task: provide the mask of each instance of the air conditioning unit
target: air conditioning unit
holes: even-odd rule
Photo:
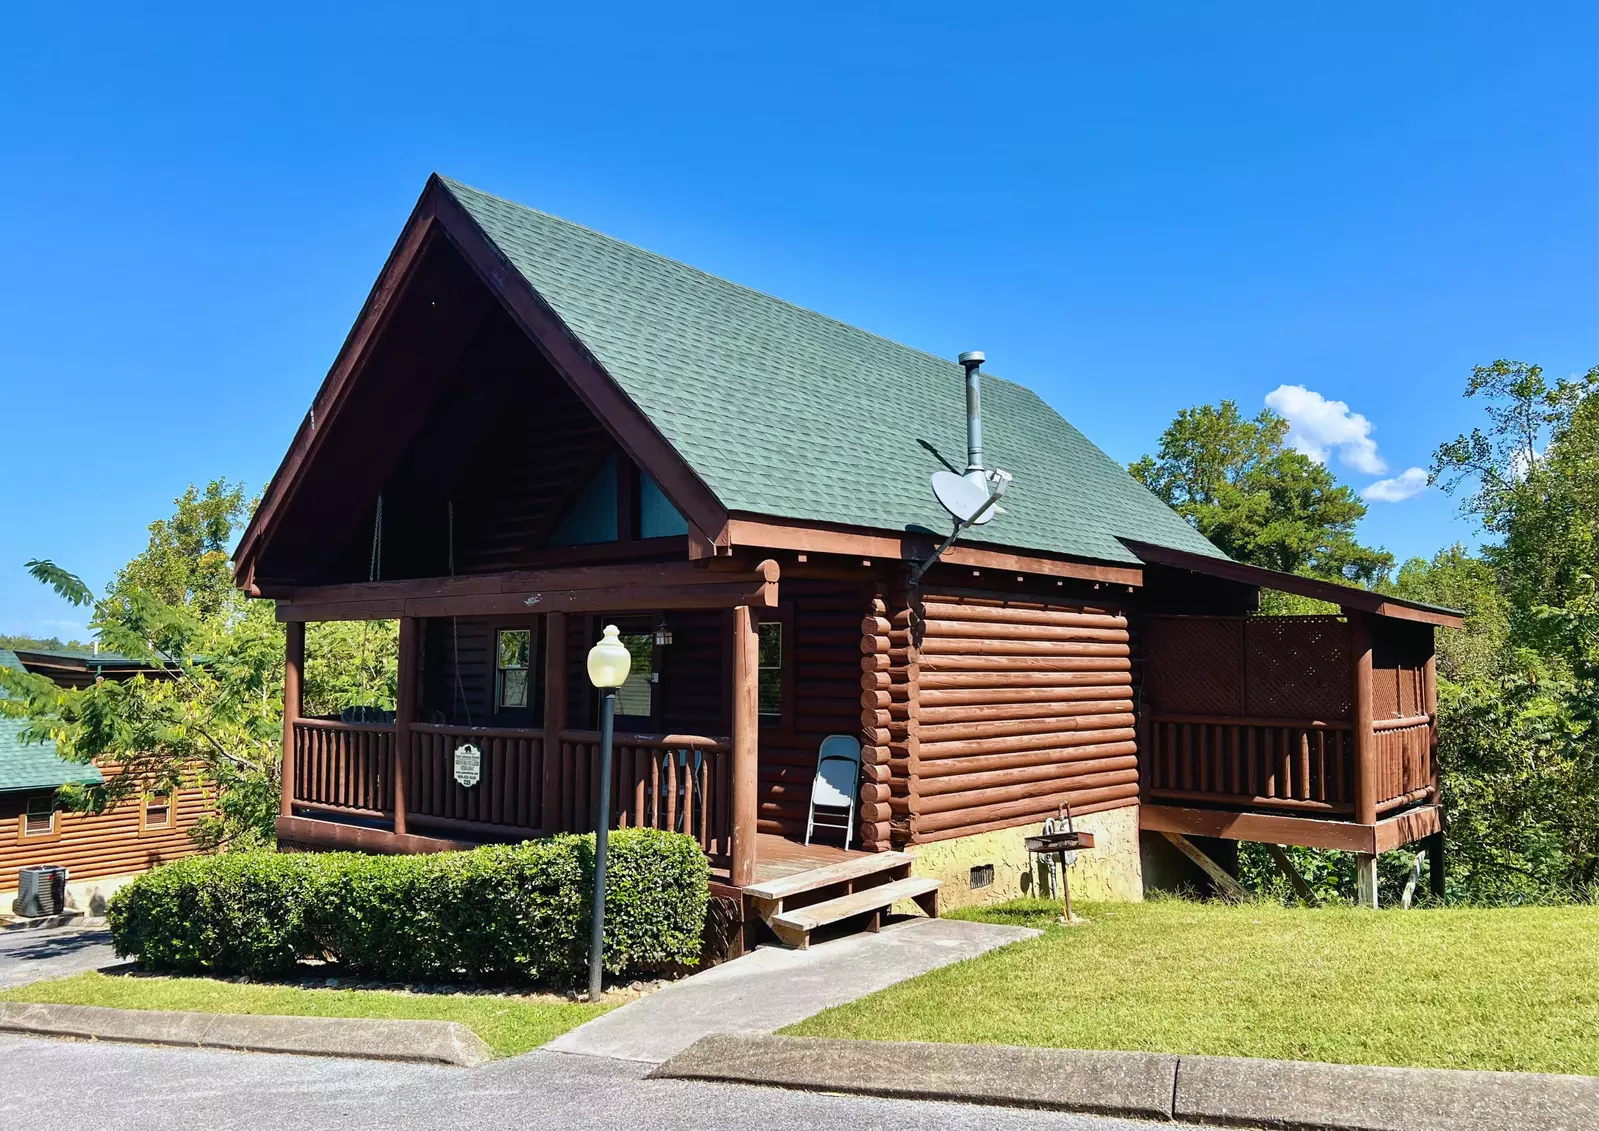
[[[62,915],[66,909],[66,891],[68,869],[54,864],[21,868],[19,875],[18,894],[13,903],[13,913],[24,918],[44,917]]]

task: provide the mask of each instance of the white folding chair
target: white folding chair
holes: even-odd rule
[[[861,757],[861,744],[853,736],[839,734],[829,736],[821,743],[808,813],[805,843],[809,845],[816,827],[843,829],[844,847],[848,851],[852,837]]]

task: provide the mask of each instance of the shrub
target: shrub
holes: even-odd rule
[[[585,970],[592,899],[594,838],[564,835],[544,840],[434,855],[370,856],[352,853],[292,854],[261,852],[191,857],[157,869],[119,890],[107,911],[117,952],[154,969],[279,977],[304,959],[327,959],[349,974],[397,980],[568,982]],[[698,957],[708,898],[708,863],[691,838],[652,830],[620,830],[611,834],[606,903],[605,965],[613,974],[693,963]]]

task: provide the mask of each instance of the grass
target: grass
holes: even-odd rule
[[[603,1001],[593,1005],[532,997],[455,994],[419,994],[384,990],[310,989],[287,985],[243,984],[201,977],[121,976],[87,973],[0,992],[0,1001],[101,1006],[130,1009],[249,1014],[458,1021],[468,1026],[501,1057],[524,1053],[613,1008]]]
[[[1089,924],[1069,928],[1057,924],[1058,904],[1028,901],[958,913],[960,917],[1043,928],[1046,934],[936,971],[817,1015],[783,1032],[811,1036],[1153,1051],[1408,1066],[1599,1074],[1599,906],[1368,911],[1351,908],[1291,909],[1265,904],[1235,906],[1172,900],[1088,906]]]

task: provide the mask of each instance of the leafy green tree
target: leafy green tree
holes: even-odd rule
[[[80,578],[46,559],[28,562],[29,571],[74,605],[91,609],[90,626],[102,648],[145,661],[152,671],[125,681],[101,680],[80,689],[62,688],[44,676],[0,668],[0,685],[11,693],[0,709],[29,721],[24,738],[53,740],[62,757],[106,769],[104,784],[62,789],[64,804],[95,813],[146,793],[202,785],[214,797],[214,811],[195,831],[202,847],[246,847],[271,842],[277,807],[282,732],[283,634],[268,601],[248,601],[234,585],[227,547],[252,508],[240,486],[218,480],[180,496],[173,516],[151,524],[148,546],[119,572],[99,599]],[[353,704],[393,707],[396,634],[391,623],[314,625],[307,635],[306,705],[309,713],[333,713]]]
[[[1490,676],[1501,669],[1510,633],[1510,605],[1500,587],[1497,573],[1490,563],[1459,544],[1438,552],[1432,559],[1411,558],[1402,565],[1391,583],[1380,586],[1384,591],[1407,599],[1463,610],[1466,620],[1463,629],[1438,629],[1435,634],[1439,677],[1457,683]]]
[[[1284,444],[1289,424],[1268,409],[1246,419],[1232,400],[1182,410],[1162,435],[1158,452],[1130,464],[1131,474],[1181,514],[1205,536],[1236,560],[1272,569],[1368,586],[1393,568],[1392,555],[1360,545],[1354,533],[1367,508],[1349,487],[1338,483],[1330,469]]]

